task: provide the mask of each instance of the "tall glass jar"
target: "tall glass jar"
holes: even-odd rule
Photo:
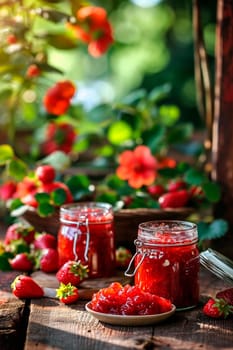
[[[125,275],[135,275],[135,284],[145,291],[162,296],[171,300],[174,305],[179,309],[191,308],[197,305],[199,298],[199,253],[197,245],[198,237],[196,225],[192,223],[183,221],[171,221],[154,221],[142,223],[139,225],[137,241],[135,239],[136,251],[134,258],[135,260],[135,269],[133,274],[129,273],[133,259],[126,272]]]
[[[84,265],[88,265],[89,270],[88,277],[105,277],[113,275],[115,268],[115,249],[113,223],[113,213],[112,206],[106,203],[84,202],[63,205],[60,209],[60,228],[58,234],[58,242],[59,264],[60,266],[69,260],[80,260]]]

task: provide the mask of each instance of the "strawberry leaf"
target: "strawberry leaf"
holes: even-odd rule
[[[53,214],[55,210],[55,209],[52,204],[45,202],[41,202],[43,203],[40,203],[37,209],[38,213],[41,217],[45,217]]]
[[[51,198],[54,205],[59,206],[65,203],[66,199],[66,193],[64,189],[60,188],[57,189],[51,193]]]
[[[10,146],[6,144],[2,144],[4,145],[0,145],[0,165],[4,165],[14,157],[14,152],[11,146]]]
[[[8,271],[12,270],[11,266],[9,262],[9,259],[13,257],[13,254],[12,254],[8,252],[3,252],[0,256],[0,270],[3,271]]]
[[[211,202],[218,202],[220,199],[221,195],[220,186],[219,188],[218,184],[210,182],[205,182],[202,186],[202,188],[205,194],[207,199]]]
[[[42,193],[36,193],[35,196],[36,199],[39,204],[44,203],[48,203],[50,200],[50,194],[49,194],[45,192],[40,192]]]
[[[15,159],[11,159],[8,164],[8,171],[10,176],[18,181],[23,179],[26,175],[28,170],[26,164],[21,160],[17,158],[13,158]]]
[[[187,183],[189,184],[196,185],[200,185],[204,182],[206,181],[206,175],[202,172],[195,169],[191,169],[187,171],[184,178]]]
[[[222,219],[217,219],[212,222],[213,223],[200,222],[197,224],[198,230],[199,241],[216,239],[219,238],[223,237],[226,233],[228,229],[228,222]]]

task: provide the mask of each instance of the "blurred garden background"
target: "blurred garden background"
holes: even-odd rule
[[[105,54],[97,58],[89,56],[85,45],[79,44],[72,37],[65,34],[64,19],[59,12],[68,13],[67,8],[78,5],[80,1],[71,1],[67,3],[63,1],[3,1],[0,9],[1,43],[0,123],[2,132],[8,135],[6,140],[2,137],[2,142],[13,142],[15,129],[23,129],[36,130],[45,124],[48,118],[42,104],[42,98],[49,87],[57,80],[71,79],[77,86],[77,93],[72,102],[77,107],[74,112],[79,120],[86,119],[86,123],[80,122],[76,125],[79,135],[86,132],[99,133],[99,126],[109,127],[105,109],[101,117],[97,110],[86,118],[86,113],[98,105],[120,103],[130,94],[129,101],[145,96],[145,91],[150,92],[154,89],[163,86],[164,102],[177,107],[180,111],[169,109],[174,119],[179,112],[179,122],[190,122],[196,131],[203,130],[205,124],[197,106],[194,72],[194,46],[192,16],[192,1],[136,0],[94,1],[91,5],[102,6],[106,9],[114,31],[114,43]],[[203,30],[210,68],[213,73],[214,66],[216,3],[212,1],[205,1],[201,6],[201,11]],[[30,80],[25,74],[30,63],[37,60],[43,73]],[[37,12],[32,21],[24,9],[50,8],[49,15]],[[38,157],[38,148],[30,142],[30,156]],[[79,152],[86,148],[81,136],[75,148]],[[33,135],[33,143],[42,138],[41,133],[37,132],[36,139]],[[29,45],[19,48],[16,44],[27,41]],[[24,151],[23,145],[16,148],[19,153]],[[9,35],[17,41],[9,44]],[[95,123],[95,127],[90,125],[90,121]],[[189,151],[195,152],[196,148]]]

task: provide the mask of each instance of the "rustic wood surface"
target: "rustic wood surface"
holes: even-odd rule
[[[223,349],[228,350],[233,348],[233,317],[226,320],[217,320],[206,317],[202,312],[203,303],[211,296],[215,295],[218,290],[229,286],[202,267],[200,275],[201,296],[199,305],[194,309],[175,313],[172,317],[163,322],[151,326],[131,327],[110,325],[100,322],[85,311],[86,300],[80,300],[74,305],[67,306],[52,298],[46,298],[30,300],[19,300],[12,294],[10,286],[18,272],[0,272],[0,350],[6,350],[88,350],[115,350],[138,349],[151,350],[155,349],[166,350],[198,350],[203,349],[210,350]],[[46,286],[56,288],[56,282],[54,285],[54,275],[50,275],[48,280],[44,274],[37,273],[32,276]],[[90,289],[95,289],[93,280],[90,284]],[[100,281],[98,280],[96,287],[100,287]],[[105,285],[109,281],[104,281]]]
[[[143,349],[147,350],[158,349],[166,350],[171,349],[197,350],[204,349],[210,350],[219,349],[233,349],[233,318],[222,320],[209,319],[202,312],[202,307],[207,298],[215,295],[216,291],[226,287],[223,281],[217,278],[208,271],[201,269],[200,279],[201,283],[201,296],[199,305],[194,309],[176,313],[170,318],[162,323],[153,326],[131,327],[115,326],[102,323],[86,312],[84,308],[86,301],[81,300],[75,305],[67,306],[52,298],[44,298],[25,302],[14,297],[10,290],[10,285],[18,272],[0,272],[0,350],[45,350],[58,349],[71,350],[75,349],[86,350],[108,350]]]

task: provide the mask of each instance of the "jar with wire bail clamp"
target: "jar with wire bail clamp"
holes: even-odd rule
[[[83,202],[64,205],[60,208],[60,226],[58,234],[58,242],[59,264],[60,266],[69,260],[80,260],[84,265],[88,265],[89,270],[88,277],[104,277],[113,276],[115,269],[115,248],[113,222],[113,213],[112,206],[106,203],[90,202]]]
[[[135,285],[139,286],[142,290],[168,298],[175,304],[178,309],[185,309],[195,307],[199,300],[199,253],[197,245],[198,239],[197,229],[196,225],[190,222],[168,220],[166,221],[150,221],[139,224],[137,240],[135,240],[136,252],[129,265],[125,275],[130,276],[135,276]],[[133,272],[130,271],[134,260],[135,262],[135,267]]]

